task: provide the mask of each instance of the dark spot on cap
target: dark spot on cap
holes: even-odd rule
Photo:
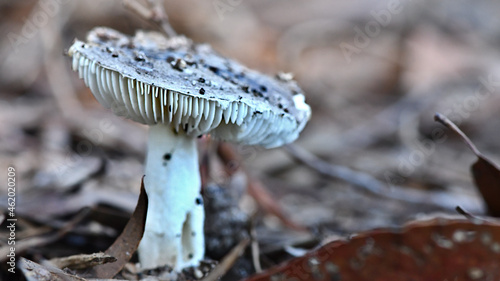
[[[166,153],[163,155],[163,159],[166,161],[170,160],[171,158],[171,154],[170,153]]]
[[[289,113],[289,111],[286,107],[284,110],[284,112]]]
[[[262,85],[261,84],[260,89],[262,92],[267,92],[267,87],[266,87]]]
[[[191,259],[193,258],[193,254],[191,252],[189,255],[188,253],[188,258]]]
[[[193,230],[193,232],[191,232],[191,236],[196,236],[196,234]]]
[[[205,83],[205,79],[200,77],[198,80],[198,82],[203,83]]]
[[[283,107],[284,106],[280,103],[279,102],[278,106],[281,110]]]
[[[174,57],[170,56],[168,57],[167,57],[166,61],[169,63],[173,62],[175,59]]]
[[[116,53],[112,53],[112,57],[118,57],[118,54]]]
[[[198,206],[199,205],[203,204],[203,202],[202,198],[198,197],[199,198],[196,198],[195,202]]]
[[[241,88],[244,92],[249,93],[249,86],[241,86]]]
[[[199,91],[200,94],[203,95],[205,94],[205,92],[204,88],[201,88]]]
[[[209,66],[208,69],[216,74],[218,74],[219,70],[218,68],[213,66]]]

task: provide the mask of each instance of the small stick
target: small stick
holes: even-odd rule
[[[92,208],[84,208],[74,217],[68,222],[60,229],[56,232],[48,235],[39,236],[27,238],[16,242],[16,250],[18,254],[20,254],[29,249],[31,249],[52,243],[56,241],[65,235],[70,231],[76,227],[90,212]],[[11,246],[5,245],[0,248],[0,262],[4,262],[7,258]]]
[[[217,267],[204,278],[203,277],[202,281],[216,281],[220,279],[234,264],[239,257],[244,253],[244,251],[250,242],[250,239],[244,239],[229,252],[222,260]]]
[[[305,150],[297,146],[291,144],[285,146],[286,150],[293,158],[319,173],[328,177],[335,179],[339,179],[344,181],[371,193],[383,197],[410,203],[421,204],[427,205],[432,204],[440,206],[448,209],[451,208],[443,204],[440,194],[438,193],[423,192],[418,190],[414,190],[398,186],[390,189],[387,185],[370,175],[365,173],[353,170],[347,167],[331,164],[319,158]]]
[[[177,34],[170,24],[168,19],[168,15],[166,13],[164,5],[162,1],[163,0],[149,0],[150,5],[153,13],[153,20],[157,21],[161,27],[164,32],[170,37],[174,37],[178,35]]]
[[[177,34],[168,21],[168,17],[165,11],[161,0],[150,0],[148,3],[149,7],[145,6],[136,0],[123,0],[123,5],[128,9],[136,14],[140,17],[147,21],[151,22],[158,26],[168,37],[173,37],[177,36]]]
[[[466,218],[470,220],[477,219],[478,219],[478,218],[474,216],[465,210],[460,206],[456,206],[456,209],[457,213],[458,213],[462,215]]]
[[[260,261],[260,253],[259,244],[256,237],[256,233],[255,224],[253,218],[251,220],[250,227],[251,245],[252,260],[256,273],[258,273],[262,272],[262,267]]]
[[[476,156],[480,157],[482,154],[468,137],[468,136],[459,129],[457,125],[456,125],[450,120],[445,116],[439,113],[435,113],[434,120],[440,123],[448,128],[460,136],[464,142],[473,152]]]

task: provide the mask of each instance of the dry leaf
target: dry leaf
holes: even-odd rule
[[[142,181],[140,194],[136,208],[131,218],[120,235],[110,247],[105,252],[105,254],[116,258],[116,262],[101,265],[94,267],[91,274],[99,278],[105,279],[114,277],[125,265],[130,259],[137,248],[143,236],[147,212],[148,200],[144,187],[144,181]]]
[[[46,280],[55,281],[86,281],[86,279],[68,274],[61,270],[57,268],[47,267],[26,259],[24,258],[20,258],[19,267],[22,271],[27,281],[48,281]]]
[[[350,281],[423,280],[500,280],[500,224],[492,222],[460,220],[434,219],[427,221],[420,221],[409,224],[401,230],[375,230],[357,235],[349,241],[334,241],[302,257],[293,259],[283,264],[247,279],[244,281],[260,281],[269,280],[276,281],[293,280],[297,281],[304,280],[328,281],[335,280]]]
[[[83,269],[92,267],[112,262],[116,262],[116,258],[106,254],[102,253],[94,253],[92,254],[86,254],[74,255],[66,257],[58,258],[54,258],[50,260],[50,263],[57,267],[62,269],[66,268],[75,269]]]

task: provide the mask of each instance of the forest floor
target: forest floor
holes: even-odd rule
[[[224,246],[216,227],[207,226],[207,258],[219,261],[243,238],[253,237],[252,244],[224,280],[237,280],[255,272],[255,255],[260,258],[261,267],[267,268],[326,242],[374,229],[400,227],[408,222],[438,217],[463,217],[455,211],[457,206],[474,215],[487,215],[485,203],[474,183],[470,168],[477,158],[458,136],[434,120],[435,111],[444,114],[463,130],[483,154],[496,163],[500,163],[500,4],[488,1],[377,1],[279,0],[228,1],[166,0],[165,5],[172,28],[199,43],[208,43],[225,56],[233,58],[250,68],[272,75],[281,71],[293,73],[312,110],[311,120],[293,146],[267,150],[258,147],[234,146],[244,170],[228,174],[217,154],[218,141],[207,138],[200,139],[200,150],[211,159],[206,189],[207,207],[215,209],[208,213],[207,224],[224,218],[230,225]],[[146,145],[147,128],[114,115],[99,104],[71,68],[71,59],[64,55],[74,38],[85,39],[86,33],[95,26],[107,26],[132,35],[138,29],[156,29],[152,25],[124,8],[121,1],[29,1],[0,1],[0,117],[0,183],[8,182],[9,167],[15,168],[16,188],[16,242],[38,237],[18,247],[16,255],[39,263],[53,258],[104,251],[121,232],[136,205],[140,189]],[[9,229],[5,220],[0,229],[0,252],[8,250]],[[20,272],[9,276],[7,259],[0,257],[3,280],[24,280]],[[223,200],[223,212],[215,207],[217,188],[222,189],[230,203]],[[0,206],[7,212],[9,194],[7,187],[0,189]]]

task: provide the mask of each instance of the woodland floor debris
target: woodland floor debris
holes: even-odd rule
[[[478,159],[463,145],[457,136],[431,120],[435,112],[442,112],[462,129],[491,162],[500,164],[500,96],[495,82],[499,80],[500,44],[496,38],[500,31],[497,21],[500,5],[489,1],[401,1],[398,14],[391,14],[388,22],[378,22],[374,15],[387,15],[387,3],[378,1],[335,2],[326,0],[300,1],[244,1],[223,13],[217,12],[211,1],[166,0],[170,23],[175,29],[198,42],[209,42],[217,50],[239,60],[244,64],[270,74],[282,69],[292,73],[307,95],[314,114],[297,145],[326,162],[371,176],[381,183],[410,190],[436,197],[427,205],[409,203],[360,192],[349,183],[325,177],[297,162],[283,149],[268,151],[245,147],[236,148],[250,176],[260,181],[290,221],[309,230],[306,234],[286,228],[275,216],[263,210],[244,192],[238,207],[253,219],[261,266],[265,269],[291,258],[286,248],[313,249],[327,241],[378,228],[400,227],[403,223],[433,214],[447,215],[456,213],[450,206],[459,205],[476,217],[486,214],[486,207],[474,184],[468,166]],[[69,230],[45,246],[40,243],[16,254],[42,266],[45,260],[79,254],[90,254],[105,251],[122,231],[134,209],[139,194],[140,178],[144,156],[145,139],[137,137],[144,129],[102,110],[79,80],[70,78],[68,85],[57,84],[62,63],[69,73],[70,65],[59,46],[69,46],[75,35],[80,38],[95,25],[109,26],[131,35],[137,29],[151,29],[156,27],[136,17],[115,2],[89,1],[60,2],[56,17],[47,17],[48,22],[39,26],[29,26],[37,16],[49,15],[40,4],[45,1],[30,0],[21,2],[5,1],[0,4],[0,35],[7,40],[0,41],[0,181],[7,182],[6,169],[11,166],[16,167],[17,242],[38,240]],[[214,144],[206,148],[212,165],[209,180],[223,187],[229,177],[225,167],[215,155]],[[155,278],[156,271],[149,274],[136,272],[133,256],[120,279]],[[243,263],[236,262],[234,269],[252,269],[252,253],[248,250],[242,255]],[[6,264],[0,263],[1,280],[24,280],[20,273],[9,275]],[[73,228],[65,229],[85,206],[91,208],[88,215]],[[488,276],[483,268],[469,267],[465,277],[470,279]],[[243,225],[241,217],[233,217],[228,237],[234,238],[233,231]],[[4,247],[9,234],[4,223],[0,226],[0,248]],[[67,277],[68,272],[45,269],[42,276]],[[75,102],[64,98],[75,92],[77,105],[63,113],[61,106]],[[216,266],[211,263],[204,268],[185,276],[204,276]],[[6,208],[7,189],[0,189],[0,206]],[[492,237],[486,235],[479,239],[497,250]],[[352,53],[344,53],[340,47],[343,42],[352,46]],[[85,114],[68,119],[65,114],[80,111]],[[442,246],[454,239],[436,238]],[[368,22],[374,25],[373,33],[365,32]],[[12,34],[18,35],[21,41],[11,42]],[[43,41],[41,35],[61,41]],[[46,59],[61,55],[53,64]],[[243,191],[246,185],[240,180],[239,186]]]

